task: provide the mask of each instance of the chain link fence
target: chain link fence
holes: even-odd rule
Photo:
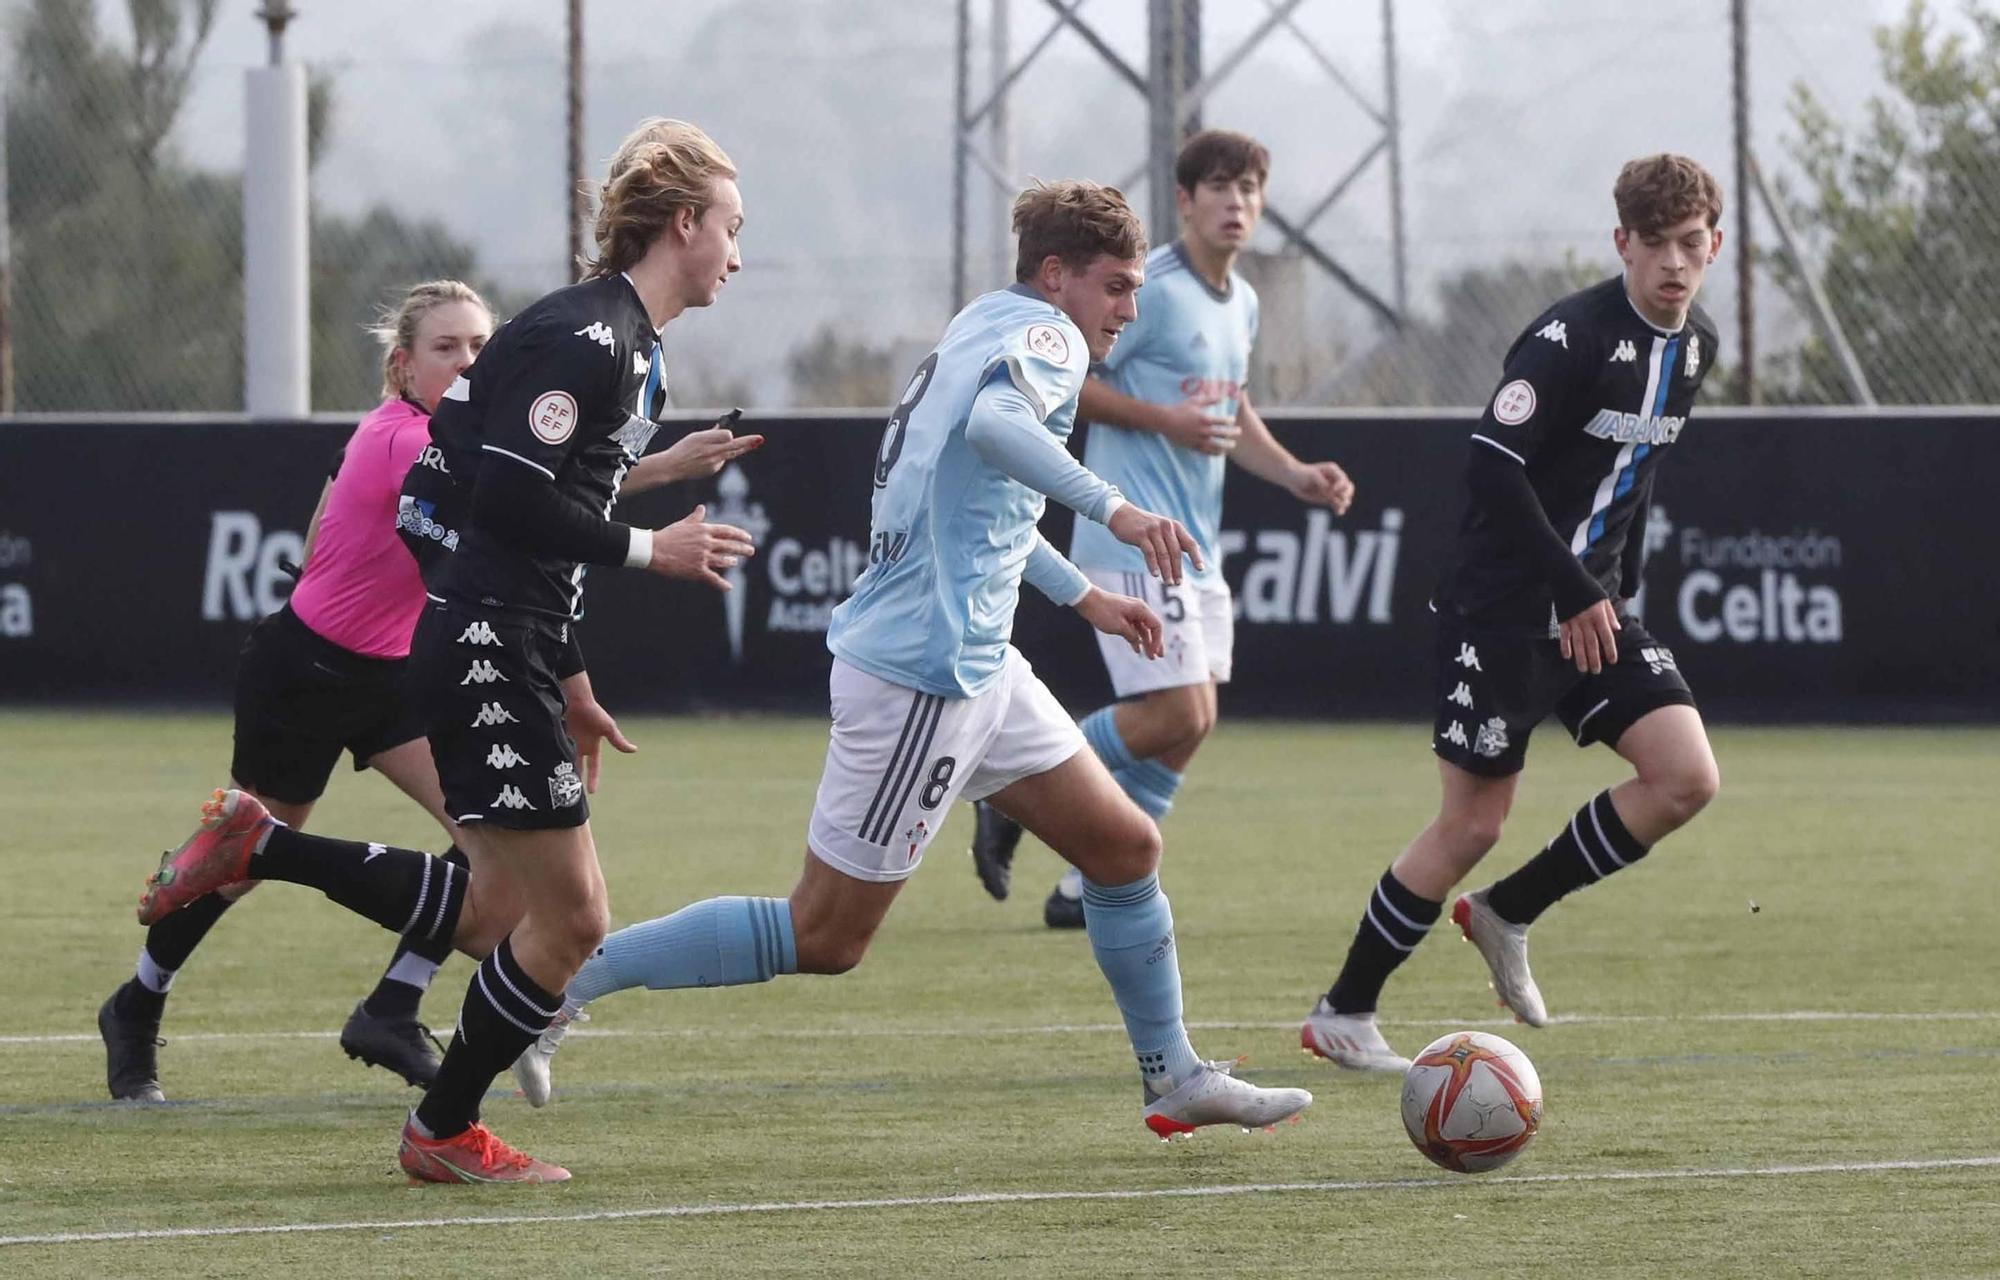
[[[1321,259],[1289,249],[1267,224],[1244,268],[1265,302],[1257,385],[1267,406],[1470,406],[1489,395],[1506,344],[1555,295],[1616,271],[1609,186],[1621,161],[1655,149],[1683,150],[1711,166],[1726,187],[1725,249],[1702,298],[1725,338],[1711,399],[1744,397],[1735,202],[1755,204],[1751,320],[1761,401],[1814,404],[2000,403],[2000,50],[1993,0],[1942,11],[1892,0],[1749,0],[1750,138],[1772,199],[1735,189],[1727,5],[1668,27],[1589,0],[1549,0],[1529,11],[1457,0],[1392,5],[1400,82],[1405,276],[1399,291],[1379,109],[1385,101],[1383,6],[1334,0],[1205,6],[1204,65],[1226,71],[1201,105],[1202,122],[1249,129],[1273,147],[1272,211],[1308,229]],[[766,407],[881,404],[950,316],[954,6],[922,0],[596,0],[585,23],[586,152],[595,168],[634,119],[663,112],[702,121],[744,170],[746,266],[715,307],[680,320],[668,334],[678,402]],[[0,0],[4,23],[7,326],[13,408],[22,412],[233,411],[242,407],[242,73],[266,56],[251,0]],[[531,0],[401,6],[382,0],[300,0],[286,50],[312,71],[312,401],[318,411],[354,411],[374,401],[379,357],[365,326],[411,282],[444,274],[473,280],[504,313],[565,280],[564,7]],[[1075,29],[1060,30],[1008,96],[1008,176],[1126,178],[1143,160],[1147,104]],[[1011,278],[1001,198],[974,187],[969,278],[981,289]],[[1145,68],[1144,0],[1094,0],[1077,11],[1114,55]],[[1011,0],[1006,54],[1017,58],[1059,20],[1050,2]],[[975,0],[971,96],[987,93],[995,0]],[[1254,31],[1282,11],[1283,23],[1232,62]],[[1385,320],[1363,292],[1401,313]]]

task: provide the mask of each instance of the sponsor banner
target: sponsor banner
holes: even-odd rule
[[[2000,415],[1978,414],[1700,413],[1687,426],[1658,475],[1642,613],[1713,719],[2000,720],[2000,599],[1987,589],[1995,561],[1981,480],[2000,469]],[[0,422],[0,701],[226,702],[240,644],[252,621],[282,604],[327,463],[351,423]],[[1222,696],[1229,714],[1426,719],[1433,705],[1430,593],[1454,541],[1469,418],[1277,416],[1276,431],[1303,458],[1340,460],[1359,485],[1354,509],[1338,519],[1230,468],[1220,553],[1237,614],[1234,680]],[[766,709],[825,712],[826,620],[866,565],[872,469],[883,425],[873,414],[746,421],[770,440],[714,477],[625,501],[618,518],[658,526],[705,501],[711,518],[749,529],[761,552],[731,574],[728,594],[623,570],[593,569],[581,635],[596,689],[615,710]],[[1111,696],[1092,635],[1078,619],[1025,588],[1015,639],[1064,702],[1083,712]],[[1070,516],[1052,510],[1044,528],[1059,548],[1068,546]],[[661,430],[657,448],[706,421],[682,421]]]

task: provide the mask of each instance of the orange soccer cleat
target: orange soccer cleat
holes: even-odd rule
[[[476,1123],[450,1139],[428,1139],[418,1133],[413,1123],[405,1123],[398,1157],[413,1186],[425,1183],[552,1183],[570,1180],[569,1170],[530,1156],[507,1145],[482,1124]]]
[[[138,923],[148,926],[217,888],[248,879],[251,856],[262,834],[277,823],[256,797],[236,789],[216,790],[203,806],[201,828],[176,850],[163,856],[159,869],[148,879],[138,912]]]

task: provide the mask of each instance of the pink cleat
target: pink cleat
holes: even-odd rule
[[[215,889],[250,878],[249,867],[252,854],[266,831],[278,824],[256,797],[236,789],[218,790],[203,804],[201,828],[175,851],[163,856],[160,868],[148,879],[138,912],[138,923],[149,926]]]

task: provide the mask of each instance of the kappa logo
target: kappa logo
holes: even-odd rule
[[[1566,326],[1566,322],[1559,320],[1552,320],[1537,332],[1536,336],[1555,343],[1568,349]]]
[[[518,723],[518,719],[505,709],[503,705],[496,701],[482,704],[470,726],[475,728],[492,727],[507,723]]]
[[[1461,642],[1459,653],[1455,660],[1457,664],[1466,669],[1484,671],[1475,647],[1471,643]]]
[[[926,822],[920,818],[904,835],[906,846],[906,861],[912,865],[916,862],[928,838],[929,831]]]
[[[632,354],[634,375],[644,377],[649,371],[649,361],[645,356],[635,350]]]
[[[1501,718],[1495,717],[1487,721],[1478,729],[1473,747],[1474,753],[1487,758],[1494,758],[1505,752],[1509,744],[1506,722]]]
[[[495,682],[510,682],[507,677],[495,668],[490,660],[476,659],[470,665],[466,675],[461,681],[461,687],[474,683],[483,684]]]
[[[483,620],[471,622],[458,639],[457,643],[481,646],[504,647],[489,623]]]
[[[1474,707],[1474,700],[1468,685],[1461,681],[1446,700],[1469,710]]]
[[[1066,364],[1069,358],[1067,339],[1056,327],[1045,324],[1036,324],[1027,329],[1024,342],[1032,353],[1059,364]]]
[[[387,852],[387,846],[380,843],[370,842],[367,846],[368,851],[364,859],[364,865]]]
[[[527,760],[516,752],[507,742],[493,746],[486,757],[486,762],[489,767],[496,770],[529,764]]]
[[[1439,735],[1440,739],[1453,744],[1462,748],[1468,746],[1468,740],[1461,722],[1454,720],[1443,733]]]
[[[1636,363],[1636,349],[1634,343],[1630,340],[1620,340],[1610,357],[1609,362]]]
[[[499,793],[492,802],[494,806],[519,810],[524,809],[533,811],[536,807],[512,784],[502,786]]]
[[[615,344],[614,330],[600,320],[574,332],[573,336],[581,336],[598,343],[607,349],[613,348]]]
[[[1639,652],[1641,659],[1647,663],[1652,674],[1658,675],[1671,670],[1677,670],[1677,663],[1671,651],[1663,646],[1642,648]]]
[[[1698,334],[1690,334],[1685,365],[1685,375],[1691,378],[1697,375],[1700,368],[1700,344]]]
[[[554,807],[567,807],[576,805],[583,799],[585,787],[581,779],[577,776],[574,765],[568,762],[562,762],[557,765],[548,781],[551,803]]]

